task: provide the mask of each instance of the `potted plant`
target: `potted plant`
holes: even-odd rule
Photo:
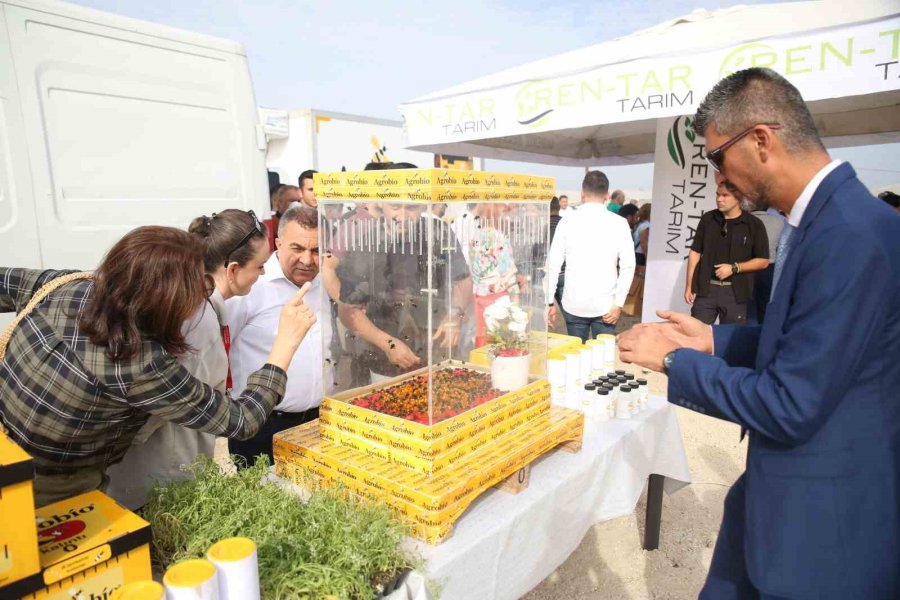
[[[490,345],[492,386],[497,389],[506,392],[518,389],[527,384],[530,364],[530,358],[527,346],[527,332],[528,314],[519,306],[511,302],[509,296],[503,296],[486,308],[484,314]]]

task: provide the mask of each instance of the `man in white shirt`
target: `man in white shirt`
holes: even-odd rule
[[[230,357],[234,389],[244,389],[248,376],[264,364],[274,341],[282,307],[308,280],[311,287],[304,300],[316,314],[322,315],[323,304],[328,302],[319,274],[318,216],[315,209],[299,206],[291,208],[280,218],[276,250],[265,264],[265,272],[247,295],[229,299],[226,303],[231,340]],[[324,393],[334,381],[330,371],[330,358],[324,355],[330,346],[332,331],[330,318],[319,318],[312,327],[296,353],[287,371],[288,381],[284,397],[256,436],[247,440],[229,440],[229,453],[244,457],[250,464],[258,454],[267,454],[272,462],[272,437],[275,433],[318,418],[318,409]]]
[[[633,278],[636,262],[631,234],[627,221],[607,209],[609,181],[606,175],[599,171],[590,171],[585,176],[582,187],[582,200],[577,219],[562,219],[557,226],[548,259],[549,289],[555,289],[563,263],[566,263],[566,278],[561,307],[569,335],[580,337],[584,341],[602,333],[613,334]],[[552,324],[556,318],[556,307],[551,303],[547,311],[548,322]]]
[[[575,207],[569,207],[569,201],[568,196],[562,194],[559,198],[559,203],[560,207],[559,216],[564,217],[575,213],[576,209]]]

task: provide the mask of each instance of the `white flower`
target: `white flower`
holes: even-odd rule
[[[522,309],[516,305],[512,305],[509,310],[511,319],[515,322],[524,324],[528,322],[528,317],[527,312]]]
[[[489,331],[493,331],[496,330],[499,324],[497,320],[492,318],[485,315],[485,320],[486,326]]]
[[[499,299],[487,307],[484,311],[484,315],[486,319],[489,318],[499,321],[507,319],[510,317],[510,302],[508,297],[504,296]]]
[[[508,325],[509,330],[514,332],[521,333],[525,333],[527,323],[516,320],[512,320]]]

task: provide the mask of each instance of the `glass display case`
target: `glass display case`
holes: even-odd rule
[[[555,188],[553,179],[482,172],[429,169],[317,174],[313,180],[319,204],[320,268],[324,298],[319,319],[328,321],[335,334],[325,353],[326,389],[318,420],[275,435],[273,444],[276,474],[303,485],[336,486],[390,507],[412,527],[413,535],[434,544],[446,538],[467,507],[485,490],[518,475],[532,460],[556,447],[579,449],[585,421],[581,412],[552,405],[546,373],[548,345],[560,347],[574,340],[549,337],[543,315],[549,299],[545,270],[549,241],[549,204]]]
[[[542,380],[548,341],[544,312],[548,302],[544,279],[549,240],[549,204],[555,186],[552,179],[517,175],[436,169],[432,170],[391,170],[317,175],[315,183],[320,206],[320,254],[331,313],[319,317],[332,320],[338,334],[327,367],[333,375],[333,387],[325,403],[325,412],[353,415],[362,423],[426,440],[493,413],[516,392]],[[362,436],[346,427],[325,432],[346,443],[348,436]],[[488,355],[488,360],[470,361],[472,355]],[[370,440],[390,447],[391,439]]]

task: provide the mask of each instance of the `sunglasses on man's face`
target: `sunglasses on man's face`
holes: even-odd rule
[[[227,267],[230,262],[230,256],[242,247],[253,237],[259,233],[265,234],[265,227],[258,219],[253,210],[248,210],[247,212],[252,218],[254,223],[252,228],[230,252],[226,255],[225,266]]]
[[[757,123],[742,131],[725,142],[716,148],[708,152],[706,156],[708,162],[716,172],[722,173],[722,168],[724,160],[724,154],[727,149],[739,141],[750,133],[756,128],[760,126],[765,126],[774,130],[783,127],[778,123]]]

